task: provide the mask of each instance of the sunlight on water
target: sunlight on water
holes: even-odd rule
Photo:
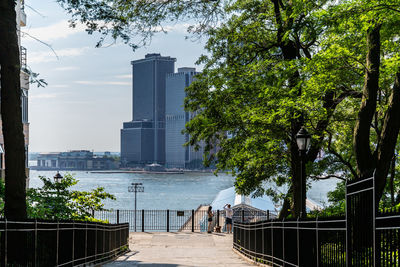
[[[226,174],[220,174],[216,176],[211,173],[160,174],[106,173],[101,174],[82,171],[71,172],[80,182],[73,188],[78,190],[87,191],[100,186],[104,187],[106,191],[115,195],[117,199],[116,201],[106,201],[106,208],[119,209],[134,209],[134,193],[128,193],[128,186],[133,182],[139,182],[143,183],[145,189],[143,193],[137,193],[137,209],[195,209],[201,204],[207,204],[212,202],[220,190],[226,189],[234,185],[234,178]],[[307,194],[310,198],[320,203],[326,201],[326,193],[334,189],[338,180],[333,179],[331,180],[321,181],[312,183],[312,187]],[[56,172],[52,171],[30,171],[30,187],[37,187],[41,186],[41,182],[38,177],[40,175],[48,177],[53,177]],[[62,171],[63,176],[66,172]]]
[[[220,174],[216,176],[211,173],[160,174],[141,174],[125,173],[103,174],[80,171],[71,172],[80,181],[74,188],[74,189],[87,191],[99,186],[104,187],[106,191],[115,195],[118,200],[106,202],[106,207],[116,209],[134,209],[134,193],[128,193],[128,186],[133,182],[141,182],[144,186],[144,192],[137,195],[137,204],[138,209],[196,209],[200,204],[211,203],[220,190],[233,186],[234,182],[234,178],[226,174]],[[39,175],[49,177],[53,177],[56,172],[52,171],[31,171],[30,176],[30,187],[37,187],[41,186],[41,182],[38,178]],[[64,175],[63,170],[60,174]]]

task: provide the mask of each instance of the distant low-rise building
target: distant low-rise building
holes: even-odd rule
[[[37,170],[105,170],[114,169],[118,168],[118,164],[113,157],[109,156],[106,153],[102,156],[95,156],[92,151],[84,150],[74,150],[66,152],[60,152],[40,153],[37,157],[37,166],[31,167]]]

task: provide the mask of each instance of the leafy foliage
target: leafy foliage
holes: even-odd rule
[[[92,211],[99,211],[104,210],[104,204],[101,202],[107,199],[115,200],[115,197],[111,194],[105,192],[103,187],[96,188],[88,192],[84,191],[71,190],[70,187],[77,184],[79,182],[70,174],[65,174],[64,178],[58,183],[54,182],[50,179],[42,176],[39,177],[43,184],[42,188],[30,188],[27,192],[28,212],[28,216],[32,218],[50,219],[87,220],[95,220],[92,216]]]
[[[169,27],[175,22],[179,20],[184,21],[194,21],[199,24],[188,27],[188,31],[200,33],[205,32],[208,28],[216,25],[225,15],[222,10],[225,0],[196,0],[192,1],[170,0],[163,1],[155,0],[118,1],[112,0],[56,0],[68,13],[72,15],[71,24],[73,27],[79,22],[85,24],[90,35],[96,32],[102,34],[97,46],[103,46],[105,40],[115,41],[119,38],[130,45],[133,49],[146,45],[150,42],[153,35],[160,32],[167,33]]]
[[[380,187],[384,187],[393,149],[398,155],[398,127],[399,105],[400,55],[399,34],[400,30],[399,5],[398,0],[346,0],[340,1],[318,0],[311,1],[295,0],[254,0],[242,1],[204,0],[190,1],[170,0],[164,1],[152,0],[124,1],[102,0],[57,0],[73,16],[72,25],[78,21],[86,24],[89,34],[97,31],[104,35],[97,45],[102,44],[107,36],[114,40],[121,38],[135,48],[148,43],[154,33],[164,32],[169,24],[186,19],[195,26],[191,29],[198,33],[205,33],[208,38],[206,47],[208,54],[201,57],[198,62],[205,65],[204,70],[187,90],[185,107],[194,117],[186,126],[186,132],[190,134],[190,145],[206,143],[205,164],[216,162],[217,170],[231,170],[236,179],[236,188],[239,193],[248,194],[256,190],[256,194],[268,193],[276,198],[281,197],[290,202],[299,215],[299,203],[305,201],[299,197],[300,185],[300,160],[294,136],[301,126],[305,126],[313,135],[312,145],[307,155],[307,167],[308,181],[336,177],[348,179],[370,176],[372,170],[377,169]],[[289,184],[287,194],[277,194],[273,188],[264,188],[266,180],[278,186]],[[395,180],[380,197],[387,203],[388,191],[397,191],[398,171],[394,171]],[[329,196],[338,200],[332,210],[342,209],[340,183],[337,190]],[[400,162],[396,156],[395,167]],[[373,32],[377,38],[372,42]]]

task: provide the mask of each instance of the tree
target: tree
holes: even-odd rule
[[[232,169],[237,178],[236,187],[239,192],[248,193],[255,189],[262,193],[264,180],[272,180],[276,185],[289,184],[283,211],[286,212],[291,203],[293,216],[304,214],[305,192],[305,182],[300,179],[300,162],[294,136],[303,124],[313,133],[313,144],[307,156],[308,170],[315,179],[334,177],[341,173],[348,177],[369,177],[376,168],[377,186],[377,197],[382,196],[399,131],[399,92],[398,47],[395,43],[398,31],[398,5],[395,0],[375,1],[366,2],[357,0],[337,1],[320,0],[310,1],[257,0],[245,1],[200,0],[196,1],[158,0],[121,1],[103,0],[57,0],[72,16],[72,25],[78,22],[84,23],[89,33],[97,31],[103,34],[98,47],[109,37],[114,40],[120,37],[134,48],[148,43],[154,33],[164,31],[165,24],[188,18],[196,24],[189,30],[210,37],[207,46],[211,56],[199,59],[206,64],[204,72],[188,91],[187,109],[197,114],[194,120],[188,124],[187,130],[191,135],[191,144],[206,140],[208,161],[217,158],[217,166],[221,169]],[[216,143],[219,148],[216,154],[210,153]],[[325,153],[324,157],[315,162],[320,151]],[[17,56],[18,50],[8,50]],[[348,135],[338,135],[344,129]],[[12,107],[18,107],[17,102],[13,102]],[[352,147],[347,144],[352,137]],[[22,187],[21,183],[16,185],[21,191]]]
[[[366,30],[367,53],[365,63],[365,77],[363,89],[363,96],[354,132],[354,138],[353,143],[357,166],[357,173],[360,178],[366,178],[370,177],[375,173],[375,192],[377,199],[381,199],[383,193],[398,137],[400,128],[400,66],[397,58],[399,55],[398,47],[388,47],[386,42],[395,42],[399,36],[398,31],[400,28],[396,25],[400,22],[399,18],[400,10],[392,9],[399,6],[396,1],[378,1],[361,6],[367,12],[363,12],[368,18],[367,22],[362,21]],[[380,77],[380,73],[384,67],[392,68],[393,80],[390,90]],[[361,7],[355,6],[354,10]],[[373,151],[370,145],[374,146]]]
[[[201,58],[200,62],[206,64],[203,72],[187,91],[186,109],[198,115],[187,125],[187,131],[191,137],[191,145],[205,139],[209,145],[206,150],[211,151],[212,145],[217,143],[219,148],[216,154],[208,153],[209,160],[217,159],[219,169],[231,169],[237,178],[235,186],[240,193],[249,194],[255,189],[259,193],[264,193],[264,181],[268,180],[279,186],[286,183],[290,186],[281,216],[287,216],[287,207],[292,206],[292,214],[296,217],[305,212],[306,184],[301,179],[299,153],[295,137],[301,126],[305,125],[313,134],[313,142],[307,156],[308,165],[315,161],[321,149],[326,143],[327,129],[333,122],[336,109],[347,97],[359,97],[358,93],[335,84],[328,88],[319,86],[316,91],[312,74],[320,72],[322,62],[318,44],[323,41],[325,26],[321,23],[317,13],[326,2],[322,1],[307,2],[299,1],[249,1],[233,4],[230,8],[234,14],[228,22],[209,32],[210,36],[207,46],[210,56]],[[325,159],[319,161],[319,168],[308,166],[309,172],[319,178],[331,160]],[[274,193],[274,188],[270,188],[266,193]],[[230,132],[229,138],[224,132]]]
[[[120,37],[128,43],[132,36],[139,34],[143,37],[139,43],[143,45],[150,39],[153,33],[163,31],[161,22],[182,17],[201,18],[203,22],[196,30],[200,32],[219,15],[220,1],[158,1],[154,0],[150,1],[139,0],[133,3],[129,1],[89,0],[76,1],[72,0],[59,0],[58,2],[73,16],[72,27],[78,18],[87,25],[89,34],[98,31],[104,35],[98,43],[98,47],[102,44],[106,37],[110,36],[114,40]],[[5,160],[5,217],[16,220],[26,218],[26,184],[25,161],[25,150],[21,110],[20,63],[16,23],[15,0],[0,0],[0,43],[1,105],[2,127],[4,140]],[[133,49],[139,46],[132,43]]]
[[[376,199],[381,199],[385,188],[399,134],[400,122],[397,118],[400,116],[399,54],[400,50],[397,41],[399,34],[399,6],[397,1],[382,1],[343,1],[340,5],[332,6],[329,12],[331,22],[330,27],[331,38],[340,52],[345,51],[347,60],[339,66],[358,74],[359,78],[354,80],[345,80],[342,84],[349,88],[356,88],[363,94],[361,99],[348,105],[347,108],[352,111],[341,124],[346,126],[348,136],[352,136],[352,147],[341,146],[343,150],[339,152],[333,148],[336,143],[343,143],[343,136],[330,138],[332,151],[346,168],[350,170],[352,177],[364,179],[372,176],[375,170],[376,186]],[[343,153],[348,155],[343,157]]]
[[[103,187],[96,188],[88,192],[84,191],[71,190],[70,187],[77,184],[79,182],[70,174],[66,174],[60,182],[56,183],[45,177],[39,177],[43,183],[43,187],[29,189],[27,193],[28,197],[27,199],[29,204],[28,209],[29,217],[33,218],[67,220],[93,220],[92,212],[105,210],[102,201],[108,199],[115,200],[115,196],[104,191]]]
[[[38,188],[30,188],[27,192],[27,212],[29,218],[56,220],[95,220],[92,215],[92,212],[105,210],[103,200],[115,200],[115,196],[104,191],[104,187],[98,187],[90,191],[83,191],[73,190],[70,188],[79,182],[70,174],[66,174],[62,180],[57,183],[48,178],[41,176],[38,178],[43,182],[43,186]],[[0,214],[4,216],[4,183],[0,180]]]
[[[16,23],[15,1],[5,0],[0,0],[0,36],[1,98],[1,108],[2,128],[4,141],[5,159],[5,216],[9,219],[22,219],[26,218],[26,196],[25,149],[21,110],[20,65],[19,50]]]
[[[303,124],[313,130],[314,143],[307,157],[308,164],[314,162],[322,147],[327,155],[314,166],[307,164],[313,178],[337,177],[337,171],[357,177],[363,172],[361,166],[373,166],[360,159],[369,154],[365,134],[371,118],[361,119],[354,125],[346,125],[346,130],[354,129],[354,152],[345,145],[342,138],[337,138],[338,128],[342,120],[353,117],[358,111],[354,107],[355,101],[364,95],[363,103],[368,102],[359,85],[360,65],[358,55],[356,60],[349,60],[353,56],[348,46],[353,46],[366,56],[368,48],[359,45],[366,24],[373,24],[373,15],[386,14],[393,22],[396,3],[391,1],[365,3],[361,1],[266,1],[148,1],[122,2],[89,0],[79,1],[59,1],[72,14],[75,22],[79,20],[88,26],[90,32],[98,31],[113,38],[121,37],[128,43],[134,35],[140,34],[144,45],[156,31],[163,31],[163,23],[188,18],[201,22],[194,32],[204,32],[211,37],[207,47],[212,58],[203,57],[200,61],[206,64],[205,74],[189,90],[188,110],[199,114],[188,126],[192,144],[206,139],[209,161],[216,156],[220,168],[231,168],[238,177],[236,185],[239,192],[248,193],[255,189],[262,189],[262,182],[271,177],[279,185],[285,182],[291,183],[288,196],[292,203],[295,217],[300,214],[305,201],[305,187],[300,178],[299,157],[294,136]],[[387,164],[387,153],[380,153],[383,177]],[[220,19],[223,13],[227,19],[217,27],[208,27],[212,21]],[[389,134],[384,130],[385,136],[396,136],[396,126],[385,128],[393,131]],[[217,142],[221,149],[215,154],[209,153]],[[341,56],[334,52],[334,47],[343,49],[346,54]],[[351,26],[349,33],[343,30],[343,25]],[[227,139],[226,131],[232,133],[233,138]],[[352,156],[357,164],[354,170]],[[362,106],[360,114],[367,110]],[[210,13],[212,20],[206,19]],[[337,148],[347,148],[344,152]],[[107,22],[100,25],[98,21]]]

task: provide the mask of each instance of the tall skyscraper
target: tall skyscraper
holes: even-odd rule
[[[133,104],[132,121],[123,123],[123,129],[121,129],[121,163],[126,166],[139,166],[145,164],[152,163],[165,164],[165,84],[166,74],[174,72],[176,58],[164,57],[159,54],[147,54],[144,59],[132,61],[133,85]]]
[[[179,68],[178,73],[168,74],[166,78],[166,167],[171,168],[186,168],[191,169],[203,167],[202,160],[203,150],[196,151],[190,146],[183,146],[189,139],[189,134],[182,134],[182,132],[185,128],[185,124],[191,119],[191,115],[189,112],[185,112],[184,108],[185,88],[191,84],[196,73],[195,68]]]

